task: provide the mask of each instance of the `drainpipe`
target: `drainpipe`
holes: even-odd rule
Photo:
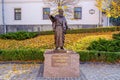
[[[108,25],[106,26],[110,26],[110,18],[108,16]]]
[[[98,26],[101,27],[100,25],[101,23],[100,24],[101,20],[101,13],[99,9],[99,22]]]
[[[5,34],[6,32],[6,28],[5,19],[5,15],[4,4],[4,0],[2,0],[2,20],[4,31]]]

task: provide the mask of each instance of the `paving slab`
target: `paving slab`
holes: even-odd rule
[[[39,63],[35,64],[29,63],[28,65],[27,63],[23,64],[19,63],[0,63],[0,80],[120,80],[120,66],[119,62],[118,64],[114,64],[98,63],[82,63],[80,64],[80,68],[79,68],[81,73],[79,78],[44,78],[43,75],[43,67],[44,65]]]

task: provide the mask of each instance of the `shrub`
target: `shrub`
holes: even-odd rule
[[[19,40],[23,40],[36,37],[38,34],[37,32],[30,32],[20,31],[18,32],[12,32],[4,34],[1,34],[0,37],[2,39],[12,39]]]
[[[96,41],[93,41],[89,46],[87,49],[89,50],[102,51],[116,52],[120,52],[120,33],[117,34],[113,34],[113,36],[112,36],[114,40],[98,39],[100,40]]]
[[[115,63],[120,61],[120,52],[110,52],[96,51],[77,51],[77,52],[80,56],[80,61],[84,62],[88,62],[92,61],[97,62],[104,62]]]
[[[33,61],[31,60],[43,62],[44,61],[44,57],[43,55],[45,50],[39,49],[17,49],[13,50],[0,50],[0,61]],[[111,63],[119,62],[120,60],[120,52],[110,52],[96,51],[77,51],[77,52],[80,56],[80,61],[84,62],[88,62],[92,61],[97,62],[113,62]]]
[[[113,34],[113,39],[115,39],[120,40],[120,33],[116,34]]]
[[[40,35],[51,35],[55,33],[52,31],[42,31],[41,30]]]
[[[68,30],[67,32],[68,34],[81,33],[89,33],[100,32],[104,32],[115,31],[120,30],[116,28],[118,27],[100,27],[98,28],[85,28],[72,30]]]
[[[88,28],[76,29],[72,29],[67,31],[67,34],[73,34],[84,33],[88,33],[101,32],[107,32],[116,31],[120,31],[120,27],[118,26],[113,26],[111,27],[106,27],[92,28]],[[41,30],[40,35],[50,35],[55,33],[52,31],[42,31]]]
[[[38,60],[43,61],[44,59],[43,54],[44,50],[34,49],[16,49],[14,50],[0,50],[0,61],[17,61],[15,60],[19,61],[17,60],[22,61],[34,60]]]
[[[93,41],[89,46],[87,49],[89,50],[102,51],[115,52],[120,52],[120,40],[108,40],[104,39],[100,39],[97,41]]]

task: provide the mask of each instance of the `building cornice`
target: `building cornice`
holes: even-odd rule
[[[43,2],[43,0],[4,0],[5,3],[36,3]],[[94,0],[79,0],[82,1],[96,1]],[[0,1],[0,3],[2,3],[1,0]]]
[[[4,0],[4,3],[38,3],[42,2],[42,0]],[[0,3],[2,3],[1,0]]]

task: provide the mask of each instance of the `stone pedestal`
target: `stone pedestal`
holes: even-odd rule
[[[72,77],[78,77],[80,76],[80,72],[79,67],[81,66],[79,66],[80,64],[79,59],[79,55],[72,51],[60,50],[55,51],[53,50],[46,50],[46,52],[44,54],[45,59],[44,64],[44,71],[43,76],[46,77],[53,77],[57,78]]]

